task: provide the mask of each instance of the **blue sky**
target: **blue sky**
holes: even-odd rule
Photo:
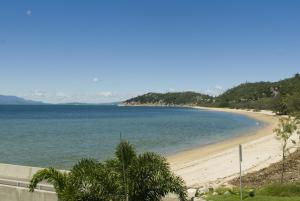
[[[20,1],[8,0],[0,2],[0,94],[21,96],[30,99],[56,103],[61,102],[104,102],[119,101],[138,94],[153,91],[159,92],[191,90],[213,94],[246,81],[273,81],[289,77],[300,71],[300,1],[292,0],[287,1],[265,0],[239,1],[222,0],[180,1],[174,0],[100,1],[62,0],[40,1]]]

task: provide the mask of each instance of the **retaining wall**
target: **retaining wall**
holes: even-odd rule
[[[38,184],[37,189],[34,193],[29,192],[27,187],[31,178],[36,172],[42,168],[15,165],[5,164],[0,164],[0,201],[57,201],[57,197],[52,186],[44,183]]]
[[[3,201],[57,201],[57,198],[56,193],[52,192],[45,191],[41,191],[37,190],[34,192],[33,193],[29,192],[28,188],[16,187],[10,186],[0,185],[0,200]]]

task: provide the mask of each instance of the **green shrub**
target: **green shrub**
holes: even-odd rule
[[[254,197],[255,195],[255,191],[254,190],[250,190],[248,194],[250,198],[251,197]]]

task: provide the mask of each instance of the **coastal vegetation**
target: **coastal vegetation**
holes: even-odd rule
[[[281,179],[282,169],[282,161],[281,161],[274,163],[267,167],[254,172],[248,173],[247,174],[243,176],[243,184],[246,188],[253,189],[259,189],[272,183],[279,183]],[[297,149],[296,151],[290,154],[286,157],[285,163],[285,167],[284,184],[291,184],[299,182],[300,184],[300,149]],[[231,186],[232,185],[235,186],[239,186],[239,178],[235,178],[229,182]]]
[[[296,74],[295,76],[290,78],[275,82],[267,82],[245,83],[241,84],[238,86],[230,89],[216,98],[215,101],[215,106],[223,107],[238,108],[246,109],[267,110],[271,110],[279,114],[292,114],[300,111],[300,75]]]
[[[130,105],[156,105],[179,106],[186,105],[195,106],[218,107],[225,107],[241,109],[267,110],[271,110],[279,114],[299,114],[300,110],[300,74],[294,75],[296,76],[275,82],[267,82],[243,83],[226,91],[218,96],[215,97],[199,93],[191,92],[173,92],[163,94],[159,93],[148,93],[125,101],[125,104]]]
[[[163,197],[169,193],[176,193],[181,201],[186,201],[187,190],[183,180],[172,173],[166,159],[156,153],[148,152],[141,154],[137,154],[134,147],[126,141],[122,141],[117,147],[115,153],[115,158],[101,163],[93,159],[83,159],[73,166],[69,172],[62,172],[53,168],[43,169],[34,174],[29,186],[29,188],[32,193],[40,182],[45,181],[53,185],[60,201],[123,201],[139,201],[143,200],[148,201],[159,201]]]
[[[243,193],[245,196],[242,198],[247,201],[299,201],[300,199],[300,184],[296,183],[294,184],[274,184],[268,185],[258,189],[251,189],[245,190]],[[216,201],[240,201],[240,199],[239,192],[237,188],[232,188],[234,189],[222,189],[222,192],[227,192],[225,193],[220,193],[217,195],[213,195],[209,194],[207,197],[207,200]]]
[[[288,142],[290,141],[295,145],[296,145],[296,141],[292,139],[291,138],[295,131],[296,132],[298,128],[299,121],[297,118],[293,118],[289,116],[289,117],[280,118],[279,121],[278,127],[273,130],[277,137],[281,140],[282,144],[282,167],[281,178],[280,182],[283,183],[284,177],[285,168],[286,158],[287,153],[288,155],[289,150],[287,147]],[[299,135],[299,130],[298,133]]]

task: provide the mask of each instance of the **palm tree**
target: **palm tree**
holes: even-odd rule
[[[116,182],[120,177],[117,172],[110,171],[109,167],[96,161],[92,159],[82,159],[68,172],[61,172],[52,168],[44,169],[37,172],[33,177],[30,182],[29,188],[32,193],[39,182],[45,181],[48,183],[53,185],[58,197],[58,201],[106,201],[108,200],[117,201],[121,199],[118,192],[120,188],[120,183]]]
[[[145,153],[138,156],[136,160],[134,160],[130,167],[129,172],[129,201],[138,201],[142,200],[147,201],[159,201],[163,197],[169,193],[174,193],[178,195],[181,201],[186,201],[186,188],[184,182],[181,178],[176,176],[171,172],[168,164],[166,161],[166,159],[157,154],[153,153]]]
[[[129,142],[125,141],[121,141],[116,148],[115,155],[117,159],[116,162],[117,166],[116,166],[118,171],[120,172],[122,176],[123,186],[123,194],[125,197],[125,201],[128,201],[129,199],[128,188],[128,170],[133,161],[136,159],[136,152],[134,146],[132,146]]]
[[[187,193],[186,192],[186,187],[183,180],[179,177],[175,176],[171,171],[166,159],[159,155],[155,153],[148,152],[141,154],[137,156],[136,152],[134,148],[131,144],[126,141],[121,141],[117,148],[115,153],[117,162],[119,165],[118,170],[122,169],[123,181],[123,187],[125,195],[127,196],[129,201],[159,201],[163,197],[169,193],[176,193],[179,197],[181,201],[185,201]]]
[[[83,159],[76,164],[69,172],[63,172],[50,168],[38,171],[33,177],[29,186],[30,191],[33,192],[39,182],[45,181],[53,185],[58,197],[58,201],[120,201],[124,200],[129,201],[160,201],[167,193],[176,193],[179,197],[181,201],[186,201],[186,188],[183,180],[172,173],[166,159],[157,154],[150,152],[138,155],[132,145],[126,141],[122,141],[116,148],[115,159],[109,160],[102,163],[92,159]]]

